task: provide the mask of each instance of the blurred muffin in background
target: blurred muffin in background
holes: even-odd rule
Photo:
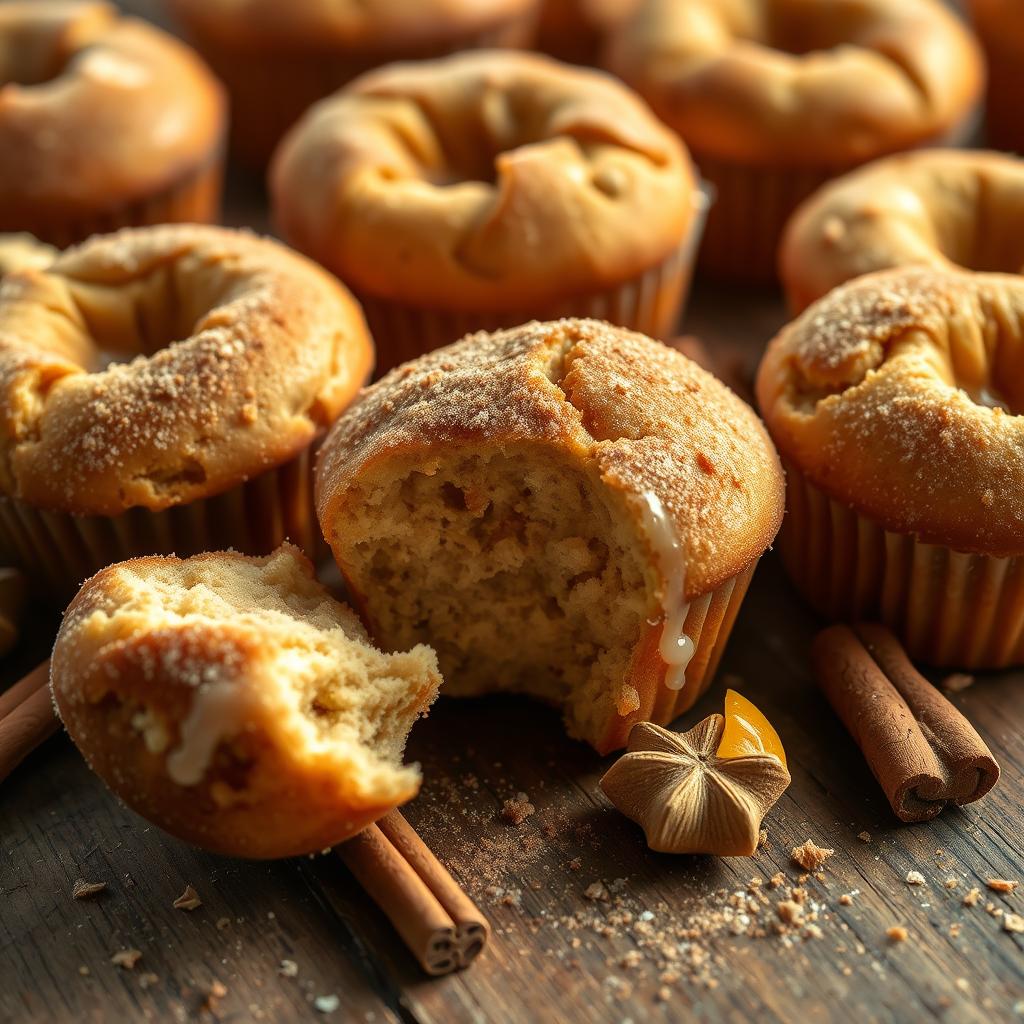
[[[121,16],[113,4],[59,0],[15,0],[0,6],[0,232],[29,232],[42,241],[63,247],[93,234],[122,227],[168,222],[208,222],[218,219],[227,109],[221,86],[197,56],[183,43],[142,21]]]
[[[310,105],[364,72],[392,61],[430,58],[465,49],[485,47],[525,47],[533,41],[537,0],[376,0],[372,3],[348,0],[169,0],[170,6],[190,38],[227,85],[232,101],[232,148],[242,160],[257,167],[265,164],[282,136]]]

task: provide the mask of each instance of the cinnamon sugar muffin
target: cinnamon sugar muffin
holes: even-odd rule
[[[659,337],[673,332],[686,288],[703,199],[685,148],[632,93],[603,74],[563,65],[536,55],[484,51],[421,64],[399,64],[371,73],[312,109],[282,144],[270,173],[275,219],[286,239],[336,273],[360,297],[376,341],[381,371],[453,340],[469,331],[567,315],[594,316]]]
[[[142,21],[121,16],[114,5],[90,0],[13,0],[0,5],[0,185],[0,232],[25,231],[61,247],[91,235],[123,226],[181,221],[204,222],[218,219],[224,140],[227,125],[225,101],[219,84],[193,52],[177,40]]]
[[[435,654],[421,645],[405,653],[385,654],[374,648],[352,610],[332,598],[314,577],[312,564],[296,549],[287,545],[260,559],[222,551],[189,558],[145,557],[110,566],[88,581],[66,611],[50,661],[52,690],[62,721],[90,765],[129,806],[168,832],[216,853],[261,858],[315,853],[347,838],[417,793],[421,781],[417,766],[401,766],[402,753],[410,727],[435,698],[440,681]]]
[[[1024,161],[995,152],[947,149],[918,151],[878,160],[823,187],[800,206],[787,225],[779,253],[779,273],[793,311],[801,310],[835,286],[862,273],[910,264],[1012,273],[1024,272]]]
[[[905,267],[866,275],[833,290],[785,328],[768,347],[756,383],[759,403],[787,470],[787,514],[778,544],[790,576],[819,611],[830,618],[881,620],[898,632],[912,656],[931,663],[977,669],[1024,663],[1024,296],[1024,277]]]
[[[176,551],[184,554],[221,545],[261,554],[289,537],[311,550],[316,535],[310,512],[310,448],[365,381],[372,363],[372,345],[356,303],[329,274],[275,242],[220,228],[184,225],[133,229],[95,238],[62,254],[46,268],[13,270],[0,283],[0,551],[8,564],[23,564],[55,600],[68,596],[86,576],[114,561],[137,554]]]
[[[1021,110],[1024,105],[1024,10],[1017,0],[968,0],[967,6],[986,55],[988,67],[988,83],[986,97],[986,118],[987,140],[992,146],[1019,153],[1024,152],[1024,127],[1021,123]]]
[[[264,165],[281,137],[312,103],[326,96],[364,72],[394,61],[427,59],[470,48],[528,46],[533,36],[537,0],[350,0],[171,0],[171,6],[193,42],[227,85],[232,99],[232,139],[235,153],[250,164]]]
[[[677,352],[640,335],[594,321],[565,320],[476,335],[398,368],[368,390],[330,432],[317,466],[317,511],[326,538],[373,635],[388,649],[426,641],[435,648],[446,680],[443,693],[457,696],[506,691],[530,694],[562,709],[568,730],[604,753],[623,746],[635,721],[666,723],[691,706],[710,683],[757,562],[780,526],[784,484],[776,454],[755,414],[721,383]]]
[[[702,173],[717,191],[701,253],[701,266],[722,277],[771,280],[775,267],[775,249],[785,221],[797,204],[826,180],[883,154],[960,137],[979,97],[983,76],[982,58],[970,33],[939,0],[655,0],[646,0],[612,39],[604,61],[647,100],[658,115],[686,140]]]

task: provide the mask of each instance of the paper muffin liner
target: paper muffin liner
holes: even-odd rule
[[[1021,98],[1024,93],[1024,51],[1008,42],[1002,41],[985,33],[981,38],[986,57],[988,69],[985,118],[987,143],[992,147],[1019,153],[1024,151],[1024,122],[1021,117]]]
[[[310,106],[367,71],[395,61],[433,59],[467,49],[527,49],[533,37],[533,17],[520,15],[486,31],[455,36],[438,46],[410,51],[369,50],[354,52],[337,49],[304,49],[284,44],[277,50],[270,45],[255,49],[232,45],[202,31],[198,25],[185,24],[191,42],[226,86],[231,100],[231,142],[233,154],[251,167],[261,168],[268,163],[279,140]]]
[[[312,447],[296,458],[214,496],[156,512],[136,507],[116,516],[81,516],[35,508],[20,500],[0,495],[0,561],[25,569],[38,592],[52,603],[63,603],[74,594],[84,580],[108,565],[132,557],[154,554],[174,554],[184,557],[206,551],[232,548],[247,554],[264,555],[288,539],[315,558],[321,540],[313,508]]]
[[[219,150],[216,155],[166,189],[133,202],[73,218],[41,213],[35,217],[21,220],[9,229],[29,232],[42,241],[63,248],[99,233],[108,233],[124,227],[155,225],[167,223],[214,223],[219,222],[223,179],[223,155]]]
[[[654,338],[667,339],[674,335],[688,295],[695,255],[702,231],[706,205],[702,202],[687,237],[662,262],[633,278],[610,289],[567,297],[558,302],[501,311],[469,312],[420,308],[362,294],[358,295],[377,349],[376,377],[380,377],[391,368],[455,341],[472,332],[516,326],[534,320],[554,320],[566,317],[594,318],[640,332]]]
[[[854,509],[827,496],[791,464],[787,464],[787,512],[777,544],[790,577],[812,605],[826,618],[843,621],[870,620],[883,622],[899,636],[912,658],[932,665],[976,669],[999,668],[1024,663],[1024,556],[1000,557],[959,552],[945,546],[921,542],[912,535],[892,532]]]
[[[797,206],[829,179],[843,173],[844,168],[778,168],[743,165],[717,159],[695,151],[693,157],[703,176],[714,187],[716,198],[710,210],[698,260],[699,270],[717,278],[769,283],[775,279],[777,249],[785,224]]]
[[[669,689],[664,683],[665,665],[660,655],[661,624],[649,629],[635,653],[630,673],[599,732],[603,738],[595,745],[601,754],[625,747],[631,727],[638,722],[647,721],[666,726],[694,705],[711,684],[759,560],[755,560],[749,567],[711,591],[691,601],[682,631],[693,641],[695,652],[686,669],[684,686],[678,690]]]

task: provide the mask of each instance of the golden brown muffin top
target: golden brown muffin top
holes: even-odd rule
[[[942,149],[911,152],[876,161],[824,186],[797,210],[786,229],[780,249],[780,271],[792,308],[800,310],[842,282],[863,273],[911,264],[929,265],[938,268],[1020,273],[1024,267],[1024,160],[995,152]]]
[[[700,197],[686,149],[629,90],[602,73],[569,67],[537,55],[479,51],[434,61],[392,65],[369,74],[313,107],[280,147],[271,174],[275,216],[286,237],[362,292],[416,305],[473,310],[513,308],[613,286],[657,264],[678,245],[692,226]]]
[[[835,289],[781,331],[768,348],[757,375],[758,402],[780,453],[830,496],[896,532],[963,551],[1000,556],[1024,554],[1024,279],[1017,276],[906,268],[867,275]]]
[[[660,499],[686,550],[686,597],[704,594],[749,566],[770,544],[780,526],[784,502],[782,473],[773,446],[756,414],[723,384],[676,351],[638,334],[591,319],[529,324],[491,334],[477,334],[397,368],[365,392],[349,412],[339,419],[321,450],[316,489],[319,519],[326,533],[334,524],[334,511],[349,486],[387,461],[453,457],[462,445],[508,448],[521,444],[549,445],[573,456],[596,471],[604,485],[623,494],[641,523],[648,493]]]
[[[78,513],[112,515],[136,505],[156,510],[215,494],[292,458],[325,429],[365,381],[372,362],[372,345],[357,304],[330,275],[275,242],[221,228],[181,225],[131,229],[95,238],[64,252],[46,269],[14,270],[0,283],[0,490],[35,505]]]
[[[45,206],[47,214],[58,218],[108,205],[113,208],[171,186],[216,154],[226,126],[226,106],[221,87],[197,56],[181,42],[139,20],[121,17],[114,6],[105,3],[40,0],[18,0],[0,5],[0,150],[0,216],[9,221],[27,205]]]
[[[698,151],[724,159],[772,166],[847,165],[930,140],[948,132],[966,117],[978,97],[983,77],[983,62],[972,35],[939,0],[686,0],[645,0],[634,17],[621,28],[610,45],[606,64],[645,96],[657,112]]]
[[[402,47],[424,45],[453,36],[486,32],[502,25],[512,18],[531,16],[539,0],[346,0],[171,0],[180,15],[209,33],[221,36],[232,45],[279,47],[297,44],[319,50],[356,47],[389,51]]]

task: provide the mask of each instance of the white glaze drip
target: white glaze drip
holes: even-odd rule
[[[226,736],[237,732],[242,722],[244,710],[239,687],[234,683],[220,681],[201,684],[195,692],[189,712],[181,726],[179,744],[166,758],[167,772],[172,781],[183,786],[195,785],[201,780],[220,741]]]
[[[662,601],[663,615],[659,652],[667,667],[664,683],[669,690],[681,690],[685,684],[686,669],[695,652],[694,642],[683,631],[690,604],[685,600],[685,558],[682,544],[660,499],[652,492],[644,492],[644,528],[655,551],[664,581]]]

